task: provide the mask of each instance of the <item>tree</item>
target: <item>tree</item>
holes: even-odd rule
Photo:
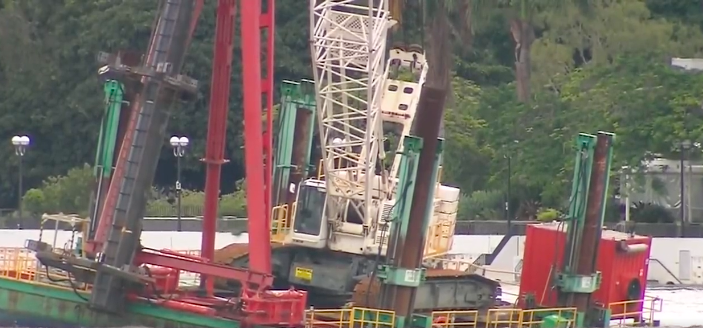
[[[89,203],[91,192],[91,186],[95,180],[92,169],[86,164],[81,167],[72,168],[63,176],[53,176],[46,179],[40,188],[33,188],[27,191],[23,198],[25,208],[31,213],[37,214],[62,212],[68,214],[78,214],[83,217],[87,217],[89,208]]]

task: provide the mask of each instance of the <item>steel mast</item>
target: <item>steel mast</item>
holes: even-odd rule
[[[366,232],[376,215],[371,212],[373,198],[382,198],[385,191],[380,181],[375,184],[377,161],[384,158],[382,122],[380,110],[385,77],[385,61],[387,30],[390,24],[387,0],[310,0],[311,48],[318,106],[317,110],[327,194],[325,215],[330,220],[347,220],[347,214],[358,216]]]

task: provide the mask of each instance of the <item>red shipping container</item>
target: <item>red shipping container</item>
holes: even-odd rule
[[[640,236],[609,230],[603,230],[601,240],[598,247],[598,256],[596,269],[601,272],[602,278],[600,288],[594,293],[592,301],[604,307],[610,306],[613,319],[621,318],[626,313],[642,312],[651,244],[651,237]],[[532,295],[539,306],[548,307],[558,307],[557,292],[554,286],[554,278],[558,270],[562,268],[563,256],[566,246],[566,223],[559,223],[555,222],[527,226],[520,285],[519,306],[525,307],[524,300],[526,295]],[[639,300],[641,302],[632,302],[625,304],[614,304],[612,303]],[[638,319],[638,315],[626,315],[626,317]]]

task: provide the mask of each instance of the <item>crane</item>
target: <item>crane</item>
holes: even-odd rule
[[[350,249],[345,242],[328,242],[326,236],[327,224],[320,223],[319,211],[323,211],[325,218],[337,224],[336,229],[345,233],[345,237],[357,239],[373,232],[376,228],[378,203],[384,201],[388,193],[386,183],[376,175],[377,162],[384,158],[381,112],[381,99],[385,74],[384,70],[387,30],[389,26],[388,1],[364,1],[365,5],[359,5],[351,1],[322,0],[310,1],[311,45],[318,107],[317,111],[320,141],[326,180],[314,186],[319,189],[323,186],[326,193],[325,197],[304,196],[303,203],[308,206],[298,206],[296,220],[298,232],[293,238],[314,247],[351,252],[360,252],[356,243]]]
[[[273,272],[279,282],[309,290],[311,305],[340,306],[352,299],[371,299],[357,296],[377,293],[367,288],[378,276],[389,276],[377,268],[387,260],[393,231],[406,226],[413,183],[418,152],[422,143],[409,134],[419,103],[422,84],[428,68],[422,49],[414,47],[386,49],[385,32],[393,23],[389,15],[387,1],[310,0],[311,49],[314,69],[315,107],[302,97],[297,96],[306,107],[315,111],[324,175],[299,181],[289,178],[296,186],[296,202],[279,200],[273,211],[275,240]],[[418,299],[433,299],[447,308],[477,308],[486,306],[497,294],[497,283],[476,277],[470,273],[429,271],[427,275],[428,283]],[[445,254],[449,249],[458,207],[459,189],[433,183],[429,194],[431,227],[441,226],[445,229],[421,248],[425,256]],[[217,252],[216,261],[238,267],[246,267],[254,254],[249,254],[247,244],[231,244]],[[386,138],[386,132],[398,134],[393,162],[385,163]],[[463,287],[454,300],[440,300],[428,292],[456,287],[457,283]],[[289,155],[279,148],[280,173],[284,175]],[[303,128],[295,131],[293,140],[304,140],[312,132]],[[287,187],[277,175],[277,191]],[[417,307],[424,311],[432,310],[426,302]],[[419,283],[422,274],[418,274],[412,283]],[[279,147],[289,147],[288,143],[278,142]],[[278,134],[291,135],[286,129]]]
[[[387,31],[394,23],[389,14],[388,1],[315,0],[310,2],[311,28],[311,45],[317,101],[317,113],[324,179],[307,179],[300,184],[292,229],[285,241],[296,245],[369,256],[384,253],[388,245],[389,217],[398,199],[404,197],[397,191],[398,175],[405,136],[410,135],[428,66],[421,47],[392,48],[385,60]],[[437,224],[439,220],[453,231],[460,189],[440,185],[436,194],[439,199],[432,224]],[[385,163],[385,142],[389,133],[398,135],[395,154],[391,163]],[[441,254],[428,248],[429,253]]]
[[[233,0],[218,0],[206,154],[203,161],[207,166],[205,208],[201,257],[186,256],[170,250],[158,250],[141,247],[139,241],[145,205],[145,195],[152,183],[169,113],[176,100],[183,96],[197,92],[197,81],[180,73],[186,52],[205,0],[161,0],[147,55],[140,61],[125,53],[114,55],[102,53],[99,57],[103,65],[98,72],[106,82],[108,118],[102,132],[98,158],[103,172],[96,175],[98,186],[92,208],[93,223],[86,249],[87,258],[55,253],[39,242],[31,244],[43,265],[64,269],[82,281],[93,285],[89,303],[93,310],[124,314],[129,303],[157,299],[156,304],[176,309],[240,319],[247,324],[259,325],[300,324],[303,319],[307,294],[302,291],[272,292],[271,251],[269,228],[269,211],[272,156],[273,65],[273,30],[275,0],[247,0],[240,3],[242,40],[243,80],[244,106],[246,175],[250,185],[247,191],[249,215],[249,232],[253,237],[249,245],[253,255],[248,268],[237,268],[213,263],[221,164],[225,164],[224,151],[237,1]],[[155,283],[150,272],[157,268],[177,277],[180,270],[200,274],[205,297],[188,294],[161,300],[154,292],[144,292],[144,286]],[[213,288],[215,278],[238,281],[241,286],[236,302],[218,297]],[[262,29],[270,36],[265,42],[266,58],[262,65]],[[260,118],[266,116],[266,130],[262,129]],[[221,311],[230,302],[233,310]],[[128,118],[117,123],[120,113]]]

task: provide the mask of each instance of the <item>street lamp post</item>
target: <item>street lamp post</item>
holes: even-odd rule
[[[504,205],[507,225],[509,235],[512,231],[512,218],[510,205],[512,194],[511,196],[512,172],[512,158],[513,152],[512,150],[517,148],[519,144],[519,140],[513,140],[512,145],[508,145],[507,152],[504,156],[507,162],[507,177],[506,181],[507,185],[506,197]]]
[[[15,153],[18,157],[18,186],[18,211],[19,221],[17,226],[19,230],[23,229],[23,204],[22,200],[23,194],[23,158],[27,150],[30,143],[30,139],[27,135],[17,136],[17,135],[12,137],[11,141],[15,149]]]
[[[507,154],[503,156],[507,161],[507,180],[506,178],[507,186],[506,197],[504,205],[505,213],[508,229],[510,233],[512,227],[512,223],[510,211],[511,189],[511,184],[512,168],[511,161],[512,163],[511,154]]]
[[[686,151],[691,147],[691,141],[687,140],[683,140],[680,144],[680,208],[680,231],[679,236],[684,238],[684,234],[686,222],[686,206],[687,206],[685,198],[685,167]]]
[[[170,143],[173,149],[173,153],[176,158],[177,162],[177,174],[175,187],[177,202],[177,231],[182,231],[182,211],[181,202],[182,198],[181,177],[181,159],[185,154],[186,148],[189,143],[189,139],[184,136],[179,137],[177,136],[172,136],[170,139]]]

